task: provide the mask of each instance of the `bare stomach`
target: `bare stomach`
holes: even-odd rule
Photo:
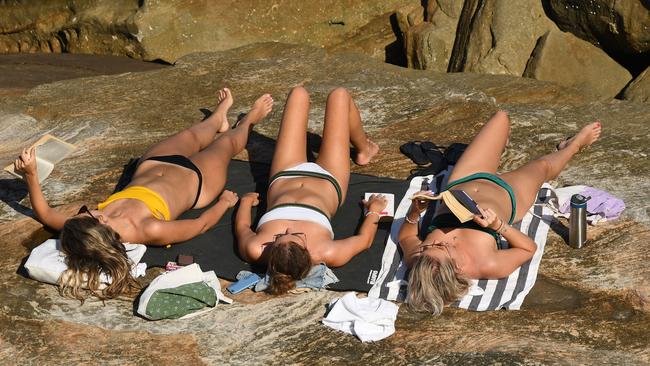
[[[198,178],[195,172],[189,169],[179,166],[162,162],[152,161],[145,161],[139,165],[129,186],[143,186],[148,188],[159,194],[168,205],[173,220],[186,210],[190,209],[196,197],[198,185]]]
[[[482,209],[491,208],[502,220],[509,221],[512,211],[512,207],[510,197],[505,189],[490,181],[484,180],[476,180],[459,184],[453,187],[453,189],[463,189]]]
[[[296,178],[286,178],[276,180],[269,188],[267,200],[267,206],[271,208],[279,204],[296,203],[304,204],[316,207],[324,211],[331,218],[335,213],[338,208],[338,199],[336,190],[332,184],[328,181],[323,179],[310,177],[298,177]]]

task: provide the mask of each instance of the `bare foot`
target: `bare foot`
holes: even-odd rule
[[[576,135],[568,139],[561,142],[557,145],[557,149],[560,150],[570,147],[574,148],[579,151],[589,146],[595,142],[600,136],[602,128],[601,123],[597,121],[583,127]]]
[[[228,130],[230,126],[227,120],[227,113],[233,103],[233,98],[231,92],[228,88],[224,88],[218,91],[217,96],[217,107],[211,116],[221,121],[221,125],[218,132],[222,133]]]
[[[235,127],[244,122],[249,122],[254,125],[260,121],[269,114],[272,109],[273,105],[273,100],[270,94],[264,94],[255,101],[250,111],[246,115],[245,117],[238,121]]]
[[[358,151],[356,156],[354,160],[356,164],[361,166],[369,164],[374,156],[378,153],[380,149],[378,145],[367,137],[367,144],[366,148]]]

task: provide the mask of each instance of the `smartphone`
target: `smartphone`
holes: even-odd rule
[[[229,286],[227,288],[228,291],[233,294],[236,294],[241,292],[256,285],[261,279],[261,277],[254,273],[248,275],[233,283]]]

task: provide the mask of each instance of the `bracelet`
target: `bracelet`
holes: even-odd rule
[[[405,215],[405,221],[410,224],[418,224],[419,222],[419,218],[415,220],[411,220],[408,216],[409,215]]]
[[[369,211],[364,215],[367,216],[371,214],[375,214],[379,217],[381,217],[381,214],[379,212],[373,211]]]
[[[501,235],[501,234],[507,230],[507,226],[504,221],[500,219],[500,224],[497,230],[495,230],[497,234]]]

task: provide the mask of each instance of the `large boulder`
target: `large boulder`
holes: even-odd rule
[[[574,1],[570,0],[545,0],[549,17],[555,21],[562,30],[571,32],[581,38],[589,41],[608,51],[636,56],[646,52],[645,63],[649,62],[647,54],[650,50],[650,5],[647,0],[627,0],[623,1],[609,0]]]
[[[378,17],[385,20],[387,26],[391,21],[384,15],[398,9],[420,3],[416,0],[401,1],[397,0],[342,0],[310,1],[294,0],[278,2],[260,2],[255,0],[197,1],[171,0],[173,1],[145,1],[135,16],[132,31],[144,49],[146,60],[160,59],[171,62],[188,53],[199,51],[216,51],[229,49],[256,42],[268,41],[305,44],[318,47],[334,46],[358,35],[358,31]]]
[[[462,2],[439,1],[429,1],[427,8],[422,18],[411,13],[404,17],[403,13],[397,13],[398,17],[406,18],[407,20],[398,21],[404,40],[405,51],[408,67],[418,69],[443,72],[447,71],[455,38],[457,25],[462,6]]]
[[[625,90],[623,96],[624,99],[633,101],[646,103],[650,102],[650,66],[638,76],[631,82]]]
[[[41,85],[20,96],[0,99],[0,164],[8,163],[26,143],[47,131],[78,145],[78,150],[59,164],[45,182],[43,191],[53,204],[70,212],[74,207],[65,203],[92,204],[110,193],[128,158],[137,156],[153,143],[203,118],[202,108],[213,108],[215,90],[226,85],[234,91],[234,105],[227,117],[233,119],[263,93],[270,92],[275,98],[274,111],[252,132],[247,149],[239,158],[260,161],[270,160],[288,88],[300,83],[311,92],[310,132],[321,133],[327,92],[340,85],[349,89],[358,104],[366,131],[382,146],[376,162],[365,167],[353,167],[354,171],[404,179],[415,166],[397,148],[407,140],[430,140],[445,145],[455,141],[467,142],[497,109],[509,110],[512,123],[510,145],[503,157],[502,169],[509,170],[532,158],[554,150],[554,145],[589,121],[600,119],[604,126],[603,137],[593,147],[576,156],[554,184],[585,184],[598,187],[624,199],[628,206],[623,220],[589,229],[590,244],[579,250],[569,248],[561,236],[551,231],[534,290],[529,294],[522,310],[479,313],[448,309],[438,318],[416,316],[401,306],[395,335],[381,342],[362,344],[353,337],[337,333],[319,324],[328,302],[342,294],[324,291],[251,301],[250,291],[237,297],[237,302],[190,320],[151,322],[133,315],[133,302],[116,300],[79,302],[60,297],[55,288],[20,276],[19,264],[31,248],[51,235],[30,217],[24,185],[2,171],[0,178],[0,233],[3,254],[0,258],[0,343],[11,364],[93,364],[108,360],[117,364],[192,363],[245,365],[256,364],[556,364],[648,364],[650,360],[647,333],[650,326],[648,277],[650,254],[644,244],[650,240],[647,203],[650,198],[650,167],[642,157],[650,155],[647,128],[648,105],[621,101],[593,102],[580,94],[553,83],[518,77],[464,73],[447,74],[401,68],[354,54],[332,54],[318,48],[273,43],[253,45],[216,53],[197,53],[180,58],[174,66],[155,70],[61,81]],[[552,226],[559,234],[566,230],[566,221]]]
[[[596,97],[613,98],[619,93],[632,78],[631,74],[623,67],[610,58],[605,52],[589,43],[578,38],[569,33],[553,30],[544,35],[538,43],[528,63],[524,75],[540,80],[553,81],[565,86],[578,88]]]
[[[466,0],[461,22],[457,35],[456,46],[449,71],[458,71],[514,75],[521,76],[525,70],[527,61],[535,46],[538,39],[544,34],[556,26],[545,16],[541,1],[537,0],[516,1],[500,0],[487,0],[483,1]]]

